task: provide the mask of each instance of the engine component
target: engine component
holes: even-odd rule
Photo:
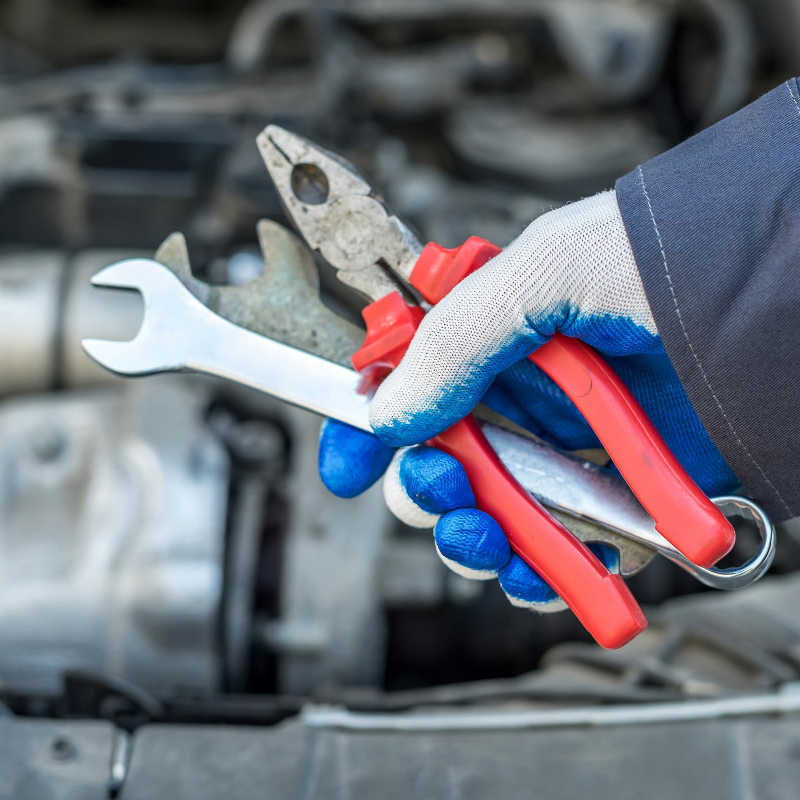
[[[202,422],[207,393],[199,386],[188,387],[172,380],[94,393],[5,401],[0,408],[0,596],[0,670],[5,688],[18,692],[57,693],[63,670],[80,668],[113,675],[161,694],[180,686],[208,692],[218,684],[219,667],[214,628],[222,581],[221,566],[227,490],[227,455]]]

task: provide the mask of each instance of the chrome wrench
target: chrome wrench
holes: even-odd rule
[[[361,380],[358,373],[320,357],[253,332],[220,317],[200,302],[168,268],[153,259],[139,258],[117,262],[96,273],[91,282],[96,286],[140,291],[144,301],[144,318],[137,336],[127,343],[86,338],[82,344],[88,355],[104,367],[124,376],[140,376],[173,371],[192,371],[235,381],[290,403],[369,431],[368,399],[357,391]],[[763,541],[759,552],[743,566],[726,569],[697,567],[654,530],[653,523],[623,483],[604,471],[575,460],[504,429],[484,423],[484,433],[515,479],[546,506],[599,524],[672,560],[705,584],[719,589],[734,589],[749,584],[765,573],[774,558],[775,529],[758,506],[745,498],[730,496],[713,500],[725,512],[738,512],[751,516]]]

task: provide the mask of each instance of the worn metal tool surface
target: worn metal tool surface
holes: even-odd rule
[[[338,364],[349,366],[351,355],[363,342],[363,331],[327,307],[320,298],[318,272],[310,251],[296,236],[284,227],[270,220],[261,220],[256,228],[265,266],[262,273],[246,284],[234,286],[211,285],[195,277],[192,272],[186,243],[182,234],[174,233],[164,241],[155,254],[155,260],[167,266],[201,303],[222,317],[242,327],[264,336],[321,356]]]

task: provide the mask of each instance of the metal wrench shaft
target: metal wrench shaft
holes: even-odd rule
[[[332,416],[356,427],[370,431],[367,398],[357,392],[361,377],[357,373],[321,358],[244,329],[216,315],[194,297],[171,271],[152,259],[130,259],[108,266],[92,278],[93,285],[138,290],[143,294],[145,310],[143,324],[137,336],[128,343],[86,338],[82,343],[87,354],[107,369],[126,376],[146,375],[170,371],[195,371],[234,381],[322,415]]]
[[[172,272],[152,259],[128,259],[101,270],[92,278],[93,285],[138,290],[143,294],[145,309],[143,324],[137,336],[129,342],[87,339],[82,342],[87,353],[105,368],[128,377],[168,371],[194,371],[237,382],[320,414],[331,416],[369,432],[368,401],[358,390],[360,375],[346,367],[250,331],[220,317],[195,298]],[[655,530],[653,522],[622,481],[606,471],[490,423],[483,423],[483,430],[496,453],[516,480],[546,506],[579,519],[584,519],[661,553],[712,588],[736,589],[757,579],[768,569],[774,554],[774,529],[758,507],[743,498],[718,498],[714,501],[724,509],[733,506],[753,517],[763,541],[760,551],[749,563],[735,569],[705,569],[692,564]]]

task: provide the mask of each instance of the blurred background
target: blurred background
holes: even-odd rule
[[[799,0],[357,0],[346,2],[177,0],[3,0],[0,5],[0,703],[15,718],[106,720],[115,734],[112,766],[127,775],[131,732],[151,721],[269,725],[293,716],[308,698],[353,709],[406,709],[450,704],[616,702],[692,698],[780,686],[800,674],[800,638],[788,614],[800,599],[792,574],[800,565],[800,538],[784,529],[773,574],[753,592],[711,597],[699,584],[659,557],[630,582],[639,598],[654,609],[652,630],[618,654],[593,648],[570,614],[536,616],[511,608],[495,583],[468,582],[448,572],[435,556],[429,532],[404,529],[386,513],[379,489],[349,503],[329,496],[316,477],[317,419],[240,388],[185,376],[123,382],[95,368],[80,351],[80,336],[135,331],[141,310],[135,297],[111,297],[88,287],[90,274],[119,257],[152,253],[173,230],[186,234],[194,273],[212,283],[244,284],[264,270],[255,224],[265,217],[287,224],[254,143],[257,132],[273,121],[346,155],[425,240],[453,247],[474,233],[504,245],[543,210],[605,188],[629,170],[800,71]],[[323,300],[342,309],[357,306],[320,264]],[[54,739],[52,758],[69,761],[68,746]]]

